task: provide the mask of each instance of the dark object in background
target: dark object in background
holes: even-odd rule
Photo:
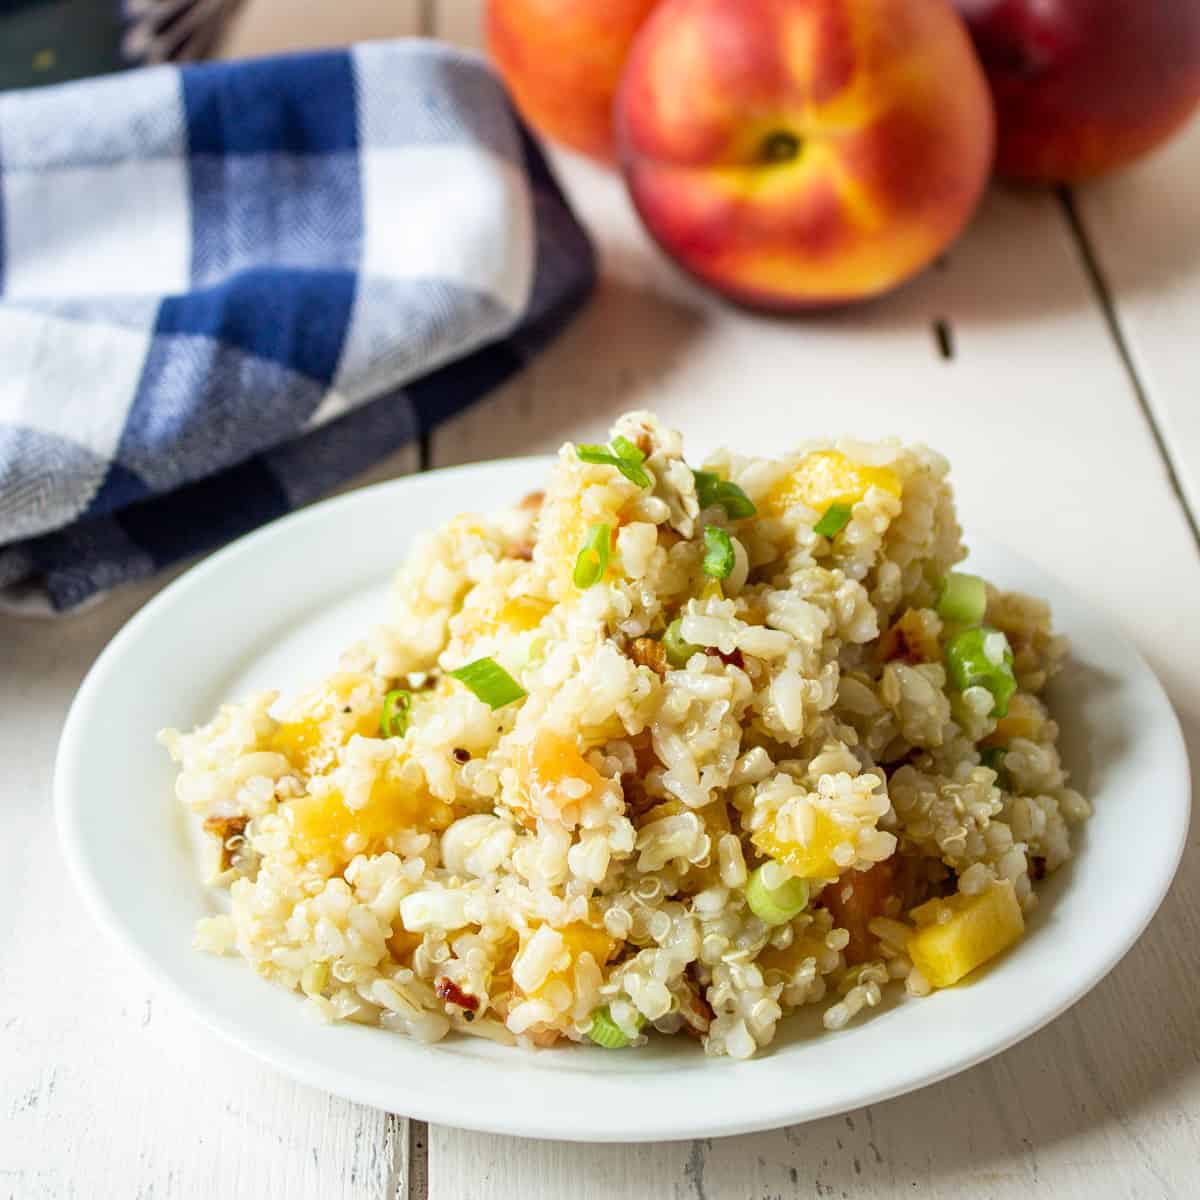
[[[114,71],[147,62],[188,61],[204,57],[212,50],[221,28],[235,6],[235,0],[127,0],[123,5],[120,0],[0,0],[0,89],[31,87]]]

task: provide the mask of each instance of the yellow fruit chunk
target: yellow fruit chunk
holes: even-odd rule
[[[829,879],[838,877],[844,869],[837,865],[832,856],[834,848],[842,842],[855,842],[855,830],[837,822],[823,810],[812,807],[813,829],[806,843],[781,839],[771,826],[752,834],[752,842],[762,853],[793,868],[797,874],[810,879]]]
[[[303,771],[309,771],[316,760],[323,758],[330,748],[326,743],[326,732],[321,722],[313,717],[299,721],[282,723],[270,738],[269,749],[286,756],[293,765]]]
[[[798,502],[819,513],[823,513],[833,504],[853,505],[860,501],[872,486],[880,488],[899,498],[903,485],[896,473],[888,467],[874,467],[856,463],[838,451],[819,451],[805,457],[793,471],[775,484],[768,494],[763,507],[769,515],[781,515]]]
[[[530,811],[537,811],[538,806],[533,803],[533,789],[537,787],[543,807],[548,802],[550,807],[559,811],[602,787],[604,782],[603,777],[583,756],[573,740],[544,728],[536,735],[529,752],[522,756],[525,760],[525,795]]]
[[[575,966],[580,956],[586,952],[590,953],[598,966],[602,968],[615,951],[618,943],[602,930],[577,922],[565,926],[558,931],[562,936],[564,948],[569,956],[569,961],[564,967],[548,974],[543,982],[528,994],[531,999],[541,996],[558,982],[573,990],[573,975]]]
[[[309,774],[317,773],[334,764],[337,750],[355,734],[373,737],[379,736],[379,715],[377,711],[365,712],[351,719],[342,714],[352,693],[364,683],[364,676],[346,672],[334,676],[321,692],[311,694],[303,706],[307,714],[296,720],[282,722],[270,737],[266,748],[286,756],[296,769]]]
[[[960,894],[930,901],[913,910],[911,916],[918,926],[908,941],[908,953],[914,964],[935,988],[951,986],[982,964],[996,956],[1020,939],[1024,931],[1023,916],[1011,881],[997,881],[981,894],[970,896]]]
[[[337,864],[344,864],[359,853],[380,853],[384,847],[387,836],[407,828],[435,831],[446,828],[454,818],[450,806],[385,775],[374,783],[366,806],[350,809],[336,789],[321,797],[306,795],[286,803],[282,808],[291,829],[293,845],[303,859],[330,856]]]
[[[526,632],[536,628],[553,606],[550,601],[527,597],[516,597],[509,600],[502,606],[497,614],[497,622],[517,632]]]
[[[396,926],[386,941],[389,950],[396,961],[407,963],[411,955],[421,943],[423,939],[421,934],[408,932],[397,919]]]
[[[901,617],[881,635],[878,645],[878,656],[881,661],[902,661],[914,666],[923,663],[940,661],[942,654],[938,638],[917,610],[907,609]]]
[[[755,960],[755,964],[763,971],[779,971],[789,979],[807,958],[819,958],[828,951],[823,940],[815,937],[806,936],[795,938],[787,947],[780,949],[769,945],[763,949]]]
[[[1006,746],[1015,738],[1036,739],[1045,722],[1045,717],[1037,702],[1028,696],[1017,694],[1010,701],[1008,713],[998,720],[994,731],[979,743],[984,747],[993,747]]]

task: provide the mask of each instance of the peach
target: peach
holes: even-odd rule
[[[967,20],[993,90],[998,126],[997,169],[1003,175],[1028,181],[1055,182],[1089,178],[1120,167],[1153,149],[1180,126],[1200,102],[1200,4],[1195,0],[1063,0],[1049,5],[1040,0],[956,0],[958,9]]]
[[[630,193],[651,234],[687,270],[734,300],[783,311],[840,304],[884,293],[925,266],[956,237],[977,205],[990,171],[994,137],[992,109],[986,82],[962,21],[943,0],[665,0],[642,29],[628,61],[617,101],[618,140]]]
[[[624,63],[635,35],[658,0],[488,0],[486,30],[490,52],[522,114],[536,129],[586,154],[609,162],[615,158],[612,124],[613,101]]]

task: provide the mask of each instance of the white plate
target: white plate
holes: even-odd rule
[[[460,511],[500,508],[539,484],[546,463],[516,460],[431,473],[354,492],[284,519],[218,553],[167,588],[126,625],[97,661],[74,702],[61,741],[54,781],[61,842],[80,886],[101,923],[206,1023],[247,1050],[307,1084],[374,1106],[444,1124],[523,1136],[580,1140],[654,1140],[732,1134],[780,1126],[849,1110],[934,1082],[997,1053],[1046,1024],[1094,986],[1124,955],[1152,917],[1176,869],[1186,834],[1191,789],[1179,726],[1161,687],[1138,654],[1111,625],[1035,566],[1000,548],[977,543],[969,564],[1001,585],[1048,597],[1075,650],[1069,667],[1055,683],[1050,702],[1062,727],[1064,757],[1096,812],[1078,843],[1078,858],[1048,881],[1024,942],[970,982],[920,1001],[903,1000],[835,1035],[821,1032],[815,1012],[784,1020],[776,1043],[750,1063],[705,1059],[689,1038],[655,1039],[643,1050],[614,1053],[586,1046],[529,1053],[466,1038],[426,1047],[370,1027],[317,1025],[295,997],[258,979],[241,961],[209,957],[191,949],[192,923],[216,906],[194,872],[183,821],[172,791],[174,770],[153,736],[162,725],[188,727],[208,717],[219,702],[265,686],[292,687],[318,678],[382,611],[387,581],[416,533]]]

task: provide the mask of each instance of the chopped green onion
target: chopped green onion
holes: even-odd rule
[[[645,461],[647,455],[628,439],[618,434],[610,442],[613,452],[624,461],[639,464]]]
[[[1007,748],[994,746],[982,749],[980,753],[982,765],[994,771],[997,777],[994,785],[1006,791],[1012,790],[1012,779],[1005,765],[1007,753]]]
[[[576,450],[579,460],[591,464],[612,466],[617,468],[624,476],[636,485],[644,489],[649,489],[652,485],[652,480],[640,464],[645,460],[645,456],[634,444],[619,436],[613,439],[612,448],[594,444],[577,446]]]
[[[607,1049],[624,1048],[630,1044],[630,1039],[616,1022],[612,1019],[608,1005],[594,1011],[588,1037],[596,1044]],[[638,1025],[640,1029],[644,1019],[638,1013]]]
[[[718,580],[726,579],[731,573],[735,564],[735,553],[731,537],[726,531],[716,526],[706,525],[703,532],[706,550],[703,562],[703,570],[706,575]]]
[[[526,696],[524,689],[493,659],[486,657],[474,661],[449,673],[452,677],[463,683],[482,701],[495,711]]]
[[[411,693],[402,689],[394,689],[385,694],[380,721],[381,736],[386,738],[403,736],[408,727],[412,700]]]
[[[937,613],[946,621],[961,625],[972,626],[980,624],[985,616],[987,599],[985,582],[977,576],[965,573],[951,572],[945,578],[937,603]]]
[[[814,532],[826,538],[832,538],[846,526],[851,518],[852,510],[849,505],[834,502],[826,511],[814,526]]]
[[[583,591],[601,581],[608,566],[611,546],[611,529],[608,524],[599,523],[591,526],[577,557],[573,578],[575,586]]]
[[[980,754],[982,765],[1000,774],[1004,767],[1007,751],[1004,747],[993,746],[984,748]]]
[[[663,636],[662,643],[669,664],[674,668],[683,669],[693,655],[702,651],[702,647],[686,642],[683,638],[681,632],[681,620],[677,618],[671,622]]]
[[[1013,667],[1013,654],[1003,633],[987,627],[978,627],[960,631],[946,645],[945,656],[948,673],[956,688],[961,692],[973,686],[982,686],[992,694],[995,703],[990,715],[997,718],[1007,715],[1009,700],[1017,688]],[[988,652],[989,646],[1000,647],[1000,661],[996,661]]]
[[[716,504],[721,506],[729,519],[734,520],[755,516],[757,510],[746,494],[737,484],[723,480],[717,474],[710,472],[692,470],[701,511]]]
[[[777,864],[771,863],[758,867],[750,874],[745,893],[747,902],[752,912],[766,924],[774,926],[785,924],[804,910],[809,900],[809,888],[805,879],[794,877],[788,877],[776,887],[769,887],[764,877],[764,871],[773,868],[778,869]]]

